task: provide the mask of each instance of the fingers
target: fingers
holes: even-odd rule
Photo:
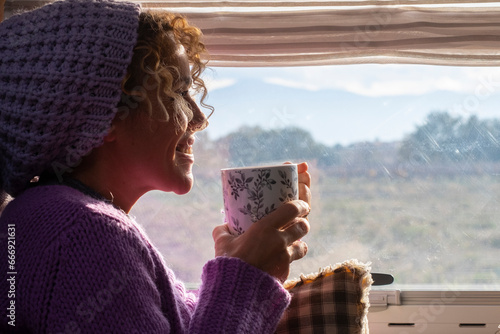
[[[298,240],[288,247],[288,251],[289,255],[290,263],[296,260],[298,260],[302,258],[307,254],[308,248],[307,244],[305,242]]]
[[[297,163],[297,170],[298,174],[305,173],[306,173],[308,169],[308,165],[307,162]],[[292,162],[288,161],[287,161],[283,163],[286,164],[292,164]]]
[[[302,163],[297,164],[298,173],[300,174],[303,173],[307,172],[308,168],[308,164],[306,162],[302,162]]]
[[[304,172],[299,172],[298,177],[298,182],[304,184],[308,187],[312,186],[311,185],[311,175],[306,171],[302,171]]]
[[[308,203],[311,203],[311,198],[312,198],[310,189],[311,185],[311,175],[307,172],[308,168],[308,167],[307,163],[303,162],[305,163],[298,164],[298,185],[299,199],[304,201]]]
[[[216,226],[212,233],[215,243],[215,256],[223,256],[236,257],[268,273],[283,282],[288,277],[290,269],[290,263],[305,256],[307,252],[307,244],[300,239],[308,233],[310,227],[307,219],[300,217],[306,215],[309,211],[309,205],[305,202],[296,200],[284,204],[267,216],[252,225],[244,234],[237,236],[231,234],[226,224]]]
[[[267,225],[270,227],[278,230],[283,228],[296,218],[299,217],[303,217],[308,215],[310,210],[308,203],[300,200],[294,200],[285,203],[281,205],[274,211],[269,214],[254,224]]]
[[[308,203],[311,203],[312,195],[311,196],[311,191],[309,187],[302,183],[299,183],[298,185],[299,199]]]
[[[311,175],[307,172],[309,167],[307,163],[306,162],[302,162],[302,163],[297,164],[299,192],[299,199],[300,199],[309,203],[310,203],[311,197],[311,193],[309,188],[311,187]],[[284,164],[291,164],[291,162],[287,161],[288,162],[284,162]]]
[[[226,256],[228,251],[227,247],[234,238],[234,237],[230,232],[227,224],[223,224],[215,227],[212,233],[212,236],[215,244],[214,247],[215,252],[215,256]]]
[[[216,241],[222,237],[229,235],[231,235],[228,227],[227,224],[221,224],[223,225],[216,226],[213,231],[212,234],[213,240]]]
[[[297,218],[285,229],[282,232],[286,242],[286,245],[290,245],[302,238],[309,232],[310,226],[308,220],[304,218]]]

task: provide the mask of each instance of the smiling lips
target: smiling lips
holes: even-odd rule
[[[176,147],[176,151],[179,152],[190,155],[194,154],[193,153],[193,145],[195,140],[193,136],[190,136],[185,140],[180,141]]]

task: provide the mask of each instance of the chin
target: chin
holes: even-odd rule
[[[174,191],[175,194],[180,195],[184,195],[188,193],[191,189],[190,187],[189,189],[175,190]]]
[[[176,186],[173,192],[178,195],[182,195],[186,194],[191,191],[194,181],[192,175],[190,175],[182,182]]]

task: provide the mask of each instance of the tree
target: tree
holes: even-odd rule
[[[332,164],[336,161],[334,150],[322,144],[317,143],[312,137],[310,133],[302,129],[294,127],[290,127],[274,130],[265,130],[259,127],[243,127],[221,139],[221,144],[227,145],[228,149],[229,163],[232,165],[244,166],[274,162],[280,162],[288,160],[306,160],[308,161],[315,160],[324,165]]]
[[[500,120],[491,120],[481,121],[475,116],[470,116],[466,121],[459,117],[453,117],[446,112],[433,112],[428,115],[424,124],[417,127],[415,131],[404,140],[399,153],[401,159],[420,164],[424,163],[437,162],[475,161],[480,160],[496,161],[500,160]]]

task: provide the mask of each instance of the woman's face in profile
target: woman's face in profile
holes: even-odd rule
[[[170,119],[166,121],[152,119],[144,112],[132,121],[123,122],[126,126],[124,138],[127,142],[129,154],[129,161],[136,177],[136,181],[149,190],[159,190],[171,192],[178,194],[185,194],[191,190],[193,183],[192,167],[194,163],[193,145],[195,140],[194,132],[206,122],[206,118],[189,94],[192,81],[188,58],[183,47],[181,45],[172,59],[172,65],[177,67],[179,71],[173,87],[174,92],[180,95],[191,109],[193,114],[192,120],[183,113],[177,113],[177,122],[173,116],[173,105],[166,104]],[[155,112],[155,106],[153,102],[153,115]]]

